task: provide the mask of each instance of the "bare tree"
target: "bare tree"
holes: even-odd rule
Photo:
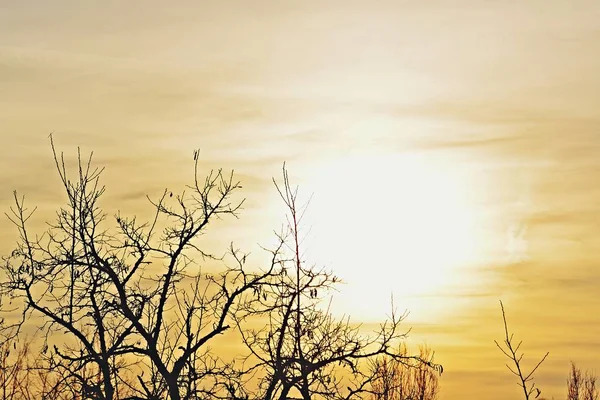
[[[571,369],[569,377],[567,379],[567,387],[568,391],[567,398],[569,400],[580,400],[580,390],[582,393],[582,383],[583,383],[581,370],[576,367],[574,363],[571,364]]]
[[[418,357],[395,353],[392,349],[398,341],[406,337],[406,332],[401,330],[400,323],[404,318],[392,312],[390,319],[382,324],[378,330],[371,335],[362,334],[359,326],[353,325],[348,318],[336,319],[322,302],[326,294],[341,280],[329,271],[305,264],[302,256],[300,227],[306,206],[298,207],[298,190],[291,187],[287,171],[284,164],[282,185],[275,184],[288,212],[287,225],[277,236],[278,244],[271,252],[271,267],[278,266],[268,283],[264,283],[245,304],[245,313],[237,315],[239,332],[250,353],[246,361],[245,377],[250,375],[259,382],[257,392],[245,393],[246,397],[269,400],[290,398],[295,395],[305,400],[313,398],[345,399],[358,398],[370,391],[370,384],[376,377],[376,372],[368,368],[368,361],[385,354],[400,363],[418,359],[433,368],[442,369],[429,360],[422,360]],[[261,329],[250,328],[245,322],[258,318],[266,322]]]
[[[6,341],[0,348],[0,394],[3,399],[9,400],[13,400],[22,398],[26,398],[28,387],[27,389],[26,383],[28,380],[27,359],[29,346],[29,340],[24,345],[17,347],[16,340],[12,344]]]
[[[125,385],[133,394],[130,398],[149,399],[200,399],[218,392],[233,370],[207,347],[210,341],[230,328],[229,321],[244,293],[254,290],[272,273],[269,269],[259,274],[247,273],[244,259],[232,244],[230,252],[235,264],[229,267],[222,256],[218,257],[200,248],[197,239],[205,233],[210,222],[228,216],[235,217],[244,201],[232,201],[233,194],[241,187],[232,174],[226,175],[221,171],[211,171],[205,179],[199,177],[197,152],[194,152],[194,182],[179,195],[165,190],[160,198],[150,202],[155,212],[149,223],[139,223],[136,218],[126,218],[117,213],[111,220],[99,205],[106,188],[99,183],[102,169],[92,168],[92,154],[85,162],[79,154],[75,179],[70,178],[63,154],[58,155],[51,138],[54,159],[67,199],[67,205],[58,211],[56,220],[43,235],[31,234],[28,223],[33,213],[15,193],[15,205],[8,216],[18,229],[20,238],[17,248],[4,261],[2,271],[7,278],[2,286],[3,294],[23,302],[21,321],[4,328],[18,331],[31,316],[39,318],[44,336],[43,353],[49,352],[50,367],[64,372],[78,383],[77,391],[86,398],[113,400],[118,396],[117,387]],[[220,272],[210,275],[201,273],[201,260],[224,263]],[[123,382],[123,370],[137,371],[137,383]]]
[[[365,335],[348,319],[335,319],[321,301],[325,296],[340,280],[329,271],[306,265],[302,258],[300,228],[304,208],[297,208],[297,190],[292,190],[284,165],[284,186],[276,186],[289,212],[288,226],[278,237],[269,265],[250,273],[245,254],[232,245],[221,257],[202,248],[199,241],[211,222],[226,217],[236,217],[243,203],[232,198],[241,187],[231,174],[211,170],[203,180],[199,174],[198,152],[194,152],[194,182],[178,195],[166,189],[158,199],[149,201],[155,215],[146,224],[117,213],[111,218],[100,205],[105,189],[99,181],[103,170],[92,167],[92,154],[85,161],[79,151],[74,178],[62,153],[57,153],[51,136],[51,146],[58,174],[67,200],[43,235],[31,232],[30,221],[33,212],[15,192],[15,204],[7,216],[18,229],[19,241],[11,254],[3,258],[1,295],[21,306],[20,319],[2,324],[0,332],[8,339],[17,337],[32,322],[41,335],[40,356],[26,371],[39,376],[42,399],[160,400],[233,399],[286,399],[295,393],[306,400],[312,398],[351,399],[369,392],[376,374],[367,363],[380,355],[408,365],[416,360],[441,371],[432,360],[391,351],[406,334],[399,326],[404,317],[393,313],[373,335]],[[236,326],[249,353],[240,360],[224,360],[209,347],[214,339]],[[258,318],[268,322],[263,329],[249,329],[248,324]],[[18,381],[5,374],[7,390]],[[213,273],[203,272],[207,264],[218,269]]]
[[[411,398],[417,400],[436,400],[439,392],[439,377],[437,373],[425,363],[419,362],[411,371],[413,374],[414,388],[415,392]],[[419,356],[421,360],[426,360],[433,363],[434,357],[434,352],[430,347],[421,346],[419,350]]]
[[[28,337],[18,341],[14,339],[10,342],[5,342],[0,348],[0,395],[3,400],[33,400],[37,399],[52,400],[64,400],[77,398],[76,393],[71,392],[68,384],[56,372],[46,368],[38,368],[42,364],[36,354],[38,350],[36,347],[34,338]]]
[[[548,351],[542,358],[529,372],[525,372],[522,367],[521,363],[524,353],[519,353],[522,342],[521,340],[517,345],[514,341],[514,334],[509,333],[504,307],[502,301],[500,301],[505,333],[505,337],[502,347],[496,340],[494,341],[496,345],[502,352],[514,365],[512,368],[508,363],[506,365],[510,372],[514,374],[518,379],[518,384],[523,391],[525,400],[529,400],[534,392],[536,392],[534,398],[538,398],[541,393],[540,389],[536,387],[534,382],[532,382],[534,373],[545,360],[549,354]]]
[[[374,400],[437,400],[439,391],[439,376],[438,372],[419,360],[399,361],[396,359],[385,356],[374,360],[371,367],[375,374],[375,378],[371,384],[373,392],[371,398]],[[434,352],[428,347],[424,346],[420,346],[419,351],[419,358],[433,363],[434,359]],[[396,352],[400,355],[406,357],[408,354],[407,348],[405,344],[401,344]]]
[[[584,373],[573,363],[571,363],[571,368],[569,376],[567,379],[567,400],[598,400],[599,396],[600,396],[599,391],[596,385],[597,377],[588,371]]]

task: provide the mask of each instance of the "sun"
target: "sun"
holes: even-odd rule
[[[414,314],[429,315],[429,310],[438,307],[430,301],[456,282],[458,269],[471,263],[477,258],[478,236],[475,227],[475,210],[467,177],[451,163],[426,153],[403,153],[399,154],[359,154],[343,157],[316,165],[309,180],[316,183],[307,216],[310,229],[307,258],[318,265],[324,265],[335,271],[346,283],[341,289],[335,307],[337,311],[363,319],[376,318],[390,310],[390,298],[393,294],[396,306],[401,309],[408,308]]]

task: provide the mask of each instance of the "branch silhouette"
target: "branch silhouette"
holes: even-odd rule
[[[524,371],[521,365],[524,353],[519,354],[519,351],[522,344],[522,341],[515,345],[514,341],[514,334],[509,333],[505,310],[502,301],[500,303],[502,313],[505,335],[503,346],[495,340],[494,341],[496,345],[502,352],[514,365],[514,369],[507,363],[506,365],[510,372],[518,378],[518,385],[522,388],[525,400],[529,400],[535,390],[535,398],[538,398],[542,391],[534,385],[533,379],[533,375],[540,366],[546,359],[550,352],[547,352],[537,364],[528,372]]]
[[[401,323],[406,315],[397,315],[393,307],[390,318],[381,324],[378,330],[369,335],[361,334],[361,326],[351,323],[349,317],[335,318],[323,301],[341,281],[338,277],[328,270],[309,265],[302,259],[301,219],[307,209],[298,205],[298,189],[291,186],[288,173],[284,163],[282,184],[274,183],[288,212],[286,226],[276,235],[277,244],[271,251],[271,265],[276,265],[278,269],[247,304],[246,313],[238,315],[238,331],[250,353],[245,362],[250,365],[243,373],[254,376],[259,382],[258,389],[250,394],[251,398],[270,400],[277,399],[281,400],[297,396],[305,400],[313,398],[346,399],[357,399],[371,392],[370,385],[378,373],[369,368],[369,362],[379,356],[385,355],[399,362],[408,364],[416,360],[441,371],[441,367],[430,360],[398,353],[392,350],[400,341],[406,338],[407,331],[401,329]],[[261,329],[249,328],[245,322],[258,318],[266,322]]]

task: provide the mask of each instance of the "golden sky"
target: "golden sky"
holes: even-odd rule
[[[95,151],[97,162],[106,166],[107,209],[142,214],[149,210],[142,196],[189,183],[193,148],[200,148],[203,165],[236,169],[248,201],[241,220],[220,225],[215,243],[234,239],[256,254],[284,217],[270,178],[279,175],[283,160],[306,195],[314,192],[310,210],[309,258],[329,266],[347,281],[334,301],[335,312],[350,312],[357,320],[374,321],[386,315],[391,292],[399,309],[409,308],[414,341],[428,340],[447,370],[442,379],[442,399],[518,399],[518,389],[492,341],[503,336],[498,301],[504,299],[512,329],[525,341],[526,358],[551,353],[537,377],[545,396],[562,397],[570,359],[589,369],[600,356],[600,218],[600,4],[597,0],[457,1],[149,1],[1,0],[0,15],[0,207],[7,211],[14,188],[27,194],[30,203],[40,205],[38,223],[49,217],[62,198],[52,163],[47,135],[53,131],[59,148],[74,156],[76,146]],[[0,223],[0,250],[8,251],[17,234],[4,219]]]

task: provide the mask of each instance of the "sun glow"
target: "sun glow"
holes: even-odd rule
[[[402,154],[357,155],[338,159],[319,165],[310,178],[318,183],[308,212],[311,228],[308,258],[333,269],[346,282],[334,307],[340,312],[362,319],[380,317],[380,310],[389,311],[390,297],[393,293],[395,304],[401,309],[408,308],[412,314],[428,315],[432,298],[464,276],[458,277],[457,268],[468,265],[477,259],[477,235],[475,229],[475,209],[467,176],[449,162],[433,158],[431,154]]]

